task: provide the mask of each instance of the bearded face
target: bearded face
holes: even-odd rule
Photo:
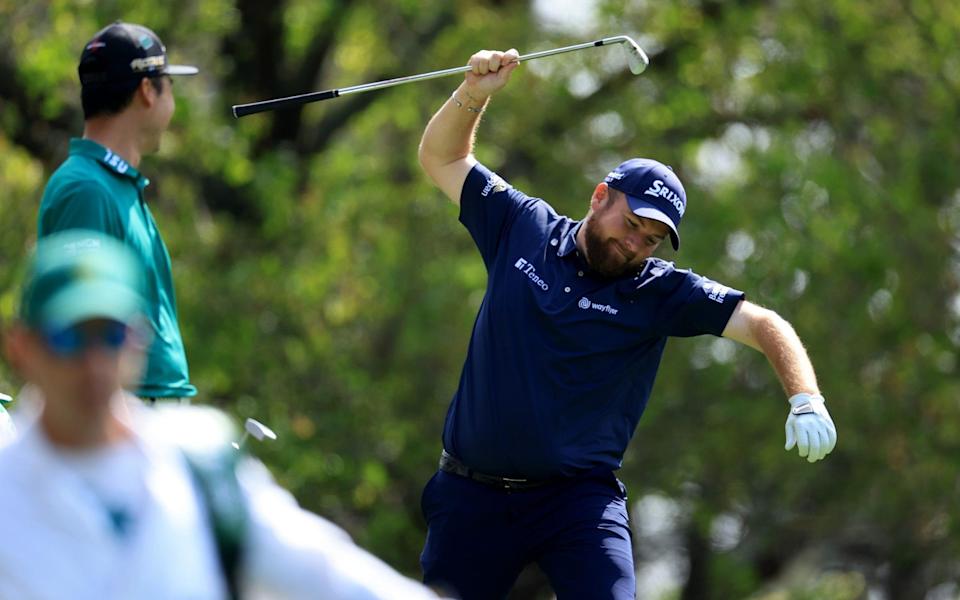
[[[585,232],[586,260],[591,269],[604,277],[615,278],[627,272],[634,258],[627,250],[612,237],[607,236],[601,231],[602,227],[601,222],[596,213],[592,213],[586,220],[584,224]]]
[[[611,189],[606,196],[587,216],[583,225],[586,260],[590,268],[603,277],[616,278],[639,269],[644,261],[650,257],[666,236],[669,230],[665,224],[633,214],[630,210],[623,194]]]

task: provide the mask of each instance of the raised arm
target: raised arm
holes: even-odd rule
[[[723,332],[723,337],[732,339],[762,352],[767,358],[777,375],[788,397],[791,408],[786,424],[786,449],[790,450],[796,443],[800,455],[813,462],[824,457],[834,449],[837,439],[836,428],[827,410],[818,386],[813,366],[800,339],[792,326],[775,312],[741,300]]]
[[[476,129],[481,115],[490,97],[506,85],[511,73],[518,65],[518,52],[512,49],[506,52],[483,50],[473,55],[468,62],[473,69],[465,73],[464,81],[431,119],[426,127],[420,144],[418,157],[421,165],[428,176],[455,204],[459,204],[460,194],[467,175],[476,162],[472,152]]]

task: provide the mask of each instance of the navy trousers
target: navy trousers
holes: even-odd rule
[[[463,600],[488,600],[505,598],[517,577],[527,564],[536,562],[548,577],[558,600],[595,599],[634,600],[636,586],[625,486],[611,473],[591,474],[522,491],[507,491],[457,475],[440,471],[435,474],[424,488],[421,504],[428,527],[427,539],[421,557],[425,583],[456,594]]]

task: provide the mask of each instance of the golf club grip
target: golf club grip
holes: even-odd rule
[[[245,104],[235,105],[231,108],[236,119],[247,115],[319,101],[339,97],[339,90],[335,89],[268,100]]]

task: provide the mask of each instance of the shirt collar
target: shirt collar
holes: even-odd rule
[[[107,170],[119,176],[131,179],[141,191],[149,184],[149,180],[126,161],[109,149],[94,141],[82,138],[74,138],[70,140],[69,151],[70,155],[78,155],[87,157],[97,161]]]
[[[575,223],[561,238],[558,247],[557,255],[562,258],[568,257],[573,253],[585,265],[587,264],[584,258],[580,255],[576,242],[576,237],[579,230],[584,224],[584,219]],[[639,267],[635,272],[630,272],[624,275],[624,278],[635,277],[639,277],[644,270],[651,264],[656,262],[657,259],[650,257],[643,263]]]
[[[578,250],[576,243],[576,235],[583,223],[583,221],[579,221],[564,234],[560,241],[557,253],[558,257],[566,257]]]

